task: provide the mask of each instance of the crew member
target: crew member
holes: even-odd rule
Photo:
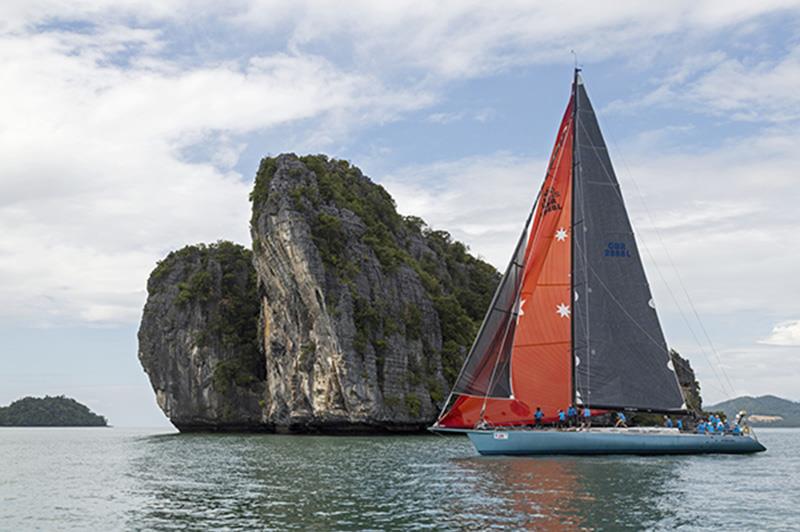
[[[558,427],[561,428],[565,428],[566,416],[565,412],[561,409],[559,409],[558,414]]]
[[[588,429],[591,425],[591,411],[589,407],[585,406],[583,410],[583,426]]]
[[[567,416],[569,420],[569,427],[577,426],[578,422],[577,423],[578,414],[577,409],[573,403],[568,408],[567,412]]]
[[[535,427],[541,428],[542,426],[542,422],[544,415],[540,407],[537,407],[534,416],[535,423]]]
[[[618,413],[617,411],[617,421],[615,425],[617,427],[622,427],[626,428],[627,427],[626,422],[626,417],[623,411],[619,411]]]

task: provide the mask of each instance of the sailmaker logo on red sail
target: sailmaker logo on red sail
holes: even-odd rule
[[[561,210],[563,206],[559,203],[558,199],[561,195],[555,188],[551,186],[545,191],[542,210],[543,214],[546,214],[553,211]]]

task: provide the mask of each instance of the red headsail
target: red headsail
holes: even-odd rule
[[[573,153],[574,123],[572,97],[564,114],[542,188],[533,212],[523,253],[515,253],[506,276],[517,269],[512,303],[507,311],[506,324],[491,316],[498,308],[494,302],[484,325],[493,324],[496,330],[488,341],[480,335],[465,363],[465,368],[455,386],[450,407],[438,421],[439,426],[454,428],[471,428],[483,420],[492,425],[530,424],[535,409],[540,406],[547,419],[552,419],[559,409],[566,409],[572,400],[571,270]],[[486,390],[481,395],[475,390]]]

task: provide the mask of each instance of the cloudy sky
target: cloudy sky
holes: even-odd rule
[[[24,395],[67,394],[85,402],[118,425],[165,425],[137,359],[136,333],[149,272],[169,250],[191,243],[228,239],[249,244],[247,197],[260,156],[284,152],[323,153],[352,161],[394,194],[401,212],[422,216],[437,228],[448,230],[497,267],[504,264],[539,183],[569,91],[574,48],[606,137],[640,241],[668,341],[693,361],[709,403],[737,394],[776,394],[800,401],[800,174],[800,4],[786,1],[562,2],[353,2],[238,0],[231,2],[118,0],[7,0],[0,7],[0,405]]]

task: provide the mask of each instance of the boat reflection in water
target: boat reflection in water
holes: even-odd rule
[[[476,483],[481,495],[471,499],[471,508],[458,509],[468,518],[464,524],[468,527],[469,517],[477,514],[495,517],[481,523],[482,526],[494,526],[559,530],[624,528],[626,522],[633,528],[647,528],[657,524],[672,523],[677,524],[681,521],[677,508],[663,504],[666,488],[680,462],[673,459],[610,457],[575,458],[571,457],[473,457],[452,461],[466,471],[467,476],[481,480]],[[477,503],[483,507],[473,507]]]

